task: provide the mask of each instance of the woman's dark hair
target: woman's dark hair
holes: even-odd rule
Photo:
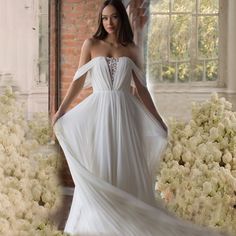
[[[102,19],[102,12],[104,8],[108,5],[111,5],[115,7],[117,11],[119,18],[120,24],[118,30],[118,42],[125,46],[129,43],[133,43],[133,33],[128,16],[125,8],[121,0],[106,0],[102,5],[99,12],[98,23],[98,28],[96,32],[93,36],[93,38],[102,40],[105,39],[108,33],[106,31],[103,26]]]

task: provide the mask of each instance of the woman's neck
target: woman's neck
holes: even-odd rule
[[[120,43],[119,43],[117,38],[115,34],[111,34],[106,37],[105,42],[109,43],[111,46],[115,46],[115,47],[119,46]]]

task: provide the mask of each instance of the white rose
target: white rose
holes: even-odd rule
[[[213,126],[210,130],[210,138],[209,136],[210,140],[214,141],[215,140],[219,137],[219,133],[218,128],[214,127]]]
[[[220,148],[223,149],[227,148],[227,147],[229,144],[229,140],[227,136],[223,138],[220,143]]]
[[[188,150],[186,150],[182,155],[182,160],[185,162],[192,162],[193,158],[191,152]]]
[[[230,163],[232,160],[232,154],[227,150],[223,156],[222,158],[224,163]]]
[[[10,222],[7,220],[3,218],[0,218],[0,232],[6,234],[8,234],[10,229]]]
[[[213,92],[211,95],[211,97],[210,97],[212,102],[214,102],[218,101],[219,97],[218,99],[218,93],[217,92]]]
[[[187,124],[189,125],[186,125],[183,131],[184,135],[184,136],[189,137],[193,135],[193,131],[191,127],[191,125]]]
[[[222,153],[218,148],[214,147],[211,149],[212,156],[213,154],[214,161],[219,162],[220,162],[222,154]]]
[[[231,170],[231,166],[228,162],[225,166],[226,169]]]
[[[227,128],[231,126],[231,122],[228,116],[224,117],[224,119],[222,121],[223,125]]]
[[[39,185],[34,185],[31,190],[32,195],[34,200],[37,201],[39,201],[42,193],[42,186],[38,184]]]
[[[232,110],[232,103],[228,102],[230,101],[225,101],[225,109],[230,110]]]
[[[182,149],[183,149],[182,145],[179,143],[177,143],[173,148],[173,152],[172,150],[173,154],[175,160],[179,160],[182,153]]]
[[[231,123],[231,128],[235,133],[236,131],[236,123]]]
[[[199,154],[200,155],[202,156],[200,157],[205,157],[203,156],[207,155],[208,151],[207,153],[207,145],[205,143],[201,143],[203,144],[198,145],[197,150]]]
[[[199,142],[199,138],[195,136],[194,136],[189,139],[189,143],[190,149],[194,151],[194,149],[195,151]]]

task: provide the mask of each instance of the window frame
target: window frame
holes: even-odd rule
[[[218,57],[218,76],[217,80],[213,81],[200,81],[194,82],[192,81],[184,83],[176,82],[172,83],[170,82],[166,82],[168,83],[156,81],[158,82],[149,82],[149,77],[148,80],[149,87],[160,90],[161,89],[177,89],[181,88],[182,89],[197,88],[208,89],[213,88],[213,89],[217,88],[222,89],[226,88],[227,74],[227,26],[228,4],[228,0],[219,0],[219,11],[218,15],[219,19],[219,32]],[[170,32],[168,32],[168,39],[169,41]],[[148,64],[147,60],[145,65],[149,65]],[[169,16],[171,13],[170,11]],[[165,15],[167,15],[166,12]],[[150,16],[151,18],[151,13]]]

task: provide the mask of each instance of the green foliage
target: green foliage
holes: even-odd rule
[[[198,25],[199,38],[198,42],[199,52],[200,56],[204,58],[217,57],[218,55],[218,18],[214,16],[205,16],[199,18],[199,27]]]

